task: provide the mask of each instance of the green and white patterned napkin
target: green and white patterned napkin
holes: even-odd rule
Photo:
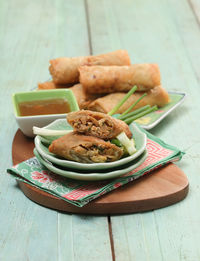
[[[44,167],[35,157],[31,158],[8,169],[7,170],[8,173],[17,180],[27,183],[49,193],[70,203],[79,207],[81,207],[85,205],[96,198],[130,182],[134,182],[134,180],[146,174],[147,174],[153,170],[170,162],[173,162],[181,159],[184,153],[178,149],[173,146],[167,144],[160,139],[154,136],[148,132],[142,129],[147,135],[147,147],[148,155],[145,161],[138,167],[132,171],[126,174],[121,177],[115,179],[102,181],[80,181],[66,178],[53,173]]]

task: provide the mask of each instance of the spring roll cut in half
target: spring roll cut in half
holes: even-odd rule
[[[149,104],[150,106],[157,105],[158,107],[162,107],[168,103],[169,101],[169,96],[166,90],[160,86],[158,86],[148,91],[146,96],[132,109],[132,111]],[[113,109],[122,99],[125,95],[125,93],[119,92],[117,93],[113,93],[97,99],[91,103],[89,104],[88,109],[91,110],[104,113],[107,113]],[[116,113],[122,113],[127,110],[130,106],[142,96],[143,92],[135,92],[135,93],[131,95],[127,101],[120,107]]]
[[[135,84],[137,87],[137,91],[146,91],[160,84],[160,73],[158,65],[154,64],[136,64],[129,66],[83,66],[79,68],[80,76],[80,83],[82,84],[83,88],[86,93],[104,93],[104,94],[116,92],[128,92]]]
[[[123,154],[123,149],[122,149],[111,143],[95,137],[91,136],[87,136],[81,135],[72,132],[65,135],[53,141],[49,147],[49,151],[57,155],[66,159],[78,162],[85,163],[97,163],[110,162],[115,161],[121,158]]]
[[[71,57],[73,58],[66,57],[62,57],[55,59],[50,60],[50,65],[49,70],[54,82],[57,84],[75,83],[79,82],[79,74],[78,69],[80,66],[87,65],[119,65],[117,66],[126,65],[130,65],[130,59],[128,54],[126,50],[119,50],[105,54],[97,55],[93,56]]]
[[[115,138],[122,132],[125,132],[128,137],[131,138],[132,134],[128,126],[125,122],[121,121],[103,113],[86,110],[80,110],[82,111],[72,112],[67,115],[67,120],[69,124],[73,127],[74,131],[81,133],[85,135],[89,135],[97,137],[103,139],[107,140]]]

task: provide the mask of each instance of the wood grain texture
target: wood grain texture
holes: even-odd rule
[[[198,244],[200,240],[200,220],[199,207],[200,193],[199,188],[200,178],[199,174],[200,164],[199,142],[200,138],[199,130],[200,124],[199,118],[200,74],[199,68],[200,60],[199,43],[200,37],[199,22],[200,12],[198,0],[133,0],[84,0],[58,0],[54,1],[2,0],[0,4],[0,86],[0,110],[1,138],[0,153],[1,157],[0,170],[0,248],[0,259],[5,261],[18,260],[80,260],[76,255],[81,255],[81,260],[99,260],[112,260],[109,246],[107,221],[107,217],[96,217],[92,220],[86,217],[82,223],[83,216],[69,215],[46,209],[33,203],[23,195],[13,180],[6,175],[5,170],[12,165],[11,152],[12,140],[17,128],[13,115],[10,96],[13,92],[29,90],[39,82],[49,78],[47,67],[50,58],[62,55],[82,55],[90,53],[89,42],[93,53],[99,53],[122,48],[127,49],[133,62],[154,62],[160,65],[163,86],[167,89],[187,92],[187,97],[183,105],[177,109],[155,128],[151,132],[166,141],[186,151],[186,155],[178,165],[188,176],[190,187],[190,192],[185,200],[172,206],[158,210],[145,213],[111,217],[112,230],[114,242],[114,255],[116,261],[138,260],[143,261],[161,260],[192,261],[200,260],[200,250]],[[88,247],[88,240],[84,241],[84,233],[91,235],[92,239]],[[89,22],[91,38],[88,38],[87,20]],[[87,2],[88,17],[86,17],[85,4]],[[83,232],[79,241],[79,234]]]
[[[153,171],[153,173],[128,184],[101,197],[80,208],[73,205],[28,184],[21,182],[19,182],[20,187],[24,194],[32,200],[44,206],[66,212],[84,214],[108,214],[106,215],[117,214],[132,213],[146,211],[161,208],[176,203],[185,198],[187,194],[189,184],[186,176],[175,164],[168,164],[168,165]],[[34,156],[33,153],[34,144],[33,140],[24,136],[19,128],[13,140],[12,151],[13,164],[15,165]]]
[[[147,177],[144,177],[137,181],[116,190],[96,200],[81,208],[72,205],[62,200],[50,195],[22,182],[20,182],[19,186],[26,196],[35,202],[46,207],[70,213],[102,215],[122,214],[135,213],[153,210],[171,205],[184,199],[188,192],[188,181],[185,175],[178,167],[171,163],[170,165],[155,171]]]
[[[0,104],[1,144],[0,148],[1,156],[1,161],[0,168],[1,172],[0,181],[0,260],[8,261],[43,260],[53,261],[58,260],[80,260],[79,256],[81,251],[81,260],[88,260],[88,241],[83,238],[78,236],[78,231],[84,231],[88,233],[92,239],[90,246],[94,249],[90,253],[91,260],[111,260],[112,258],[109,242],[109,233],[106,217],[99,218],[97,224],[90,222],[81,223],[82,217],[71,215],[66,215],[52,210],[44,209],[30,201],[21,193],[14,180],[9,177],[6,173],[6,169],[12,165],[11,154],[11,141],[17,128],[17,125],[14,118],[11,100],[11,94],[15,92],[30,90],[36,87],[38,81],[43,81],[49,79],[48,64],[49,59],[60,56],[72,56],[89,54],[88,37],[84,1],[80,0],[70,1],[37,1],[20,0],[18,1],[9,0],[0,2],[0,46],[1,50],[0,61],[0,82],[1,86],[0,91]],[[99,225],[102,227],[97,238],[96,236]],[[82,249],[79,249],[80,243],[82,244]],[[99,253],[105,252],[103,256]]]
[[[195,244],[199,239],[199,233],[194,232],[195,228],[199,232],[198,224],[200,219],[197,206],[200,194],[198,186],[199,180],[198,170],[199,162],[199,136],[198,132],[199,126],[198,114],[199,98],[199,68],[198,64],[200,60],[198,49],[199,37],[200,36],[199,27],[192,9],[187,1],[132,1],[126,0],[115,3],[112,1],[105,1],[97,10],[95,7],[97,1],[88,1],[90,5],[90,13],[96,15],[90,15],[95,19],[90,19],[91,24],[94,24],[101,19],[102,14],[104,14],[103,21],[98,27],[98,31],[93,30],[92,38],[95,39],[95,34],[99,34],[105,28],[104,32],[114,24],[108,39],[112,37],[117,26],[121,47],[127,49],[131,56],[133,63],[142,62],[156,62],[160,65],[163,86],[168,90],[172,90],[183,91],[187,93],[187,97],[183,105],[176,110],[155,128],[151,132],[160,137],[170,144],[173,144],[182,149],[187,153],[178,165],[187,173],[188,171],[189,180],[192,187],[188,197],[181,203],[162,210],[157,210],[152,213],[136,214],[133,216],[111,217],[115,252],[115,259],[119,261],[130,260],[199,260],[199,251]],[[102,48],[101,43],[98,42],[95,50],[97,52]],[[109,48],[116,48],[113,44]],[[112,4],[112,8],[106,8]],[[137,226],[134,220],[138,220]],[[128,226],[122,226],[125,222]],[[152,236],[155,243],[152,244]],[[197,7],[196,13],[200,11]]]
[[[87,261],[98,260],[112,260],[112,257],[110,245],[110,240],[107,236],[108,226],[107,218],[105,216],[99,217],[95,216],[75,215],[65,215],[63,214],[58,217],[59,230],[58,233],[58,244],[59,242],[58,260],[82,260]]]

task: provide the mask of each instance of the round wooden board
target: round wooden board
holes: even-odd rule
[[[91,202],[85,206],[80,208],[66,202],[54,196],[20,181],[19,185],[24,194],[33,201],[41,205],[54,209],[66,212],[88,214],[117,214],[141,212],[165,207],[178,202],[185,198],[188,192],[189,184],[186,176],[181,169],[174,164],[171,163],[156,170],[151,173],[135,181],[121,187]],[[33,156],[33,150],[34,146],[33,139],[28,138],[18,129],[14,138],[12,148],[12,154],[13,164],[17,164]]]

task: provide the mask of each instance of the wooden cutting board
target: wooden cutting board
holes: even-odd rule
[[[62,200],[54,196],[20,181],[19,185],[24,194],[30,199],[35,202],[46,207],[66,212],[88,214],[119,214],[141,212],[165,207],[178,202],[185,198],[188,192],[189,186],[188,179],[181,169],[174,164],[170,163],[137,180],[121,187],[95,200],[83,207],[77,207]],[[33,150],[34,146],[33,139],[28,138],[18,129],[13,140],[12,153],[13,164],[17,164],[33,156]]]

